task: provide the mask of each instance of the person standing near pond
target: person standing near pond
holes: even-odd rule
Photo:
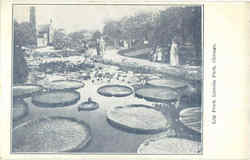
[[[162,62],[163,58],[162,48],[159,46],[157,46],[155,53],[156,51],[155,55],[156,53],[156,61],[158,62]]]
[[[174,40],[173,38],[172,43],[170,50],[170,65],[174,66],[178,66],[179,64],[179,52],[178,54],[179,50],[178,52],[179,48],[178,50],[178,44],[175,38]]]
[[[100,39],[99,47],[100,49],[100,53],[103,57],[105,50],[105,42],[102,36]]]
[[[97,54],[99,57],[100,53],[100,39],[98,37],[96,40],[96,48]]]

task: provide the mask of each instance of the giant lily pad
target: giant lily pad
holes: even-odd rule
[[[81,149],[90,141],[91,137],[90,130],[89,126],[85,123],[72,118],[60,117],[50,117],[46,118],[42,118],[37,120],[31,121],[25,123],[20,125],[13,129],[12,140],[12,150],[15,152],[54,152],[75,151]]]
[[[13,120],[15,121],[20,119],[24,117],[28,114],[28,107],[27,103],[25,103],[23,99],[14,99],[13,102],[13,109],[12,107],[13,113]]]
[[[69,80],[57,80],[50,82],[48,86],[45,87],[51,90],[71,90],[78,89],[84,87],[84,83],[80,82],[81,81]]]
[[[122,85],[106,85],[101,87],[96,91],[101,95],[105,96],[109,96],[122,97],[131,95],[133,92],[133,90],[129,87]]]
[[[200,107],[193,107],[184,109],[180,112],[180,121],[187,127],[195,131],[200,133],[202,132],[201,127],[201,111]]]
[[[202,151],[200,151],[201,147],[201,143],[197,141],[194,141],[186,139],[178,138],[163,136],[158,136],[160,137],[156,137],[150,138],[144,141],[139,147],[137,151],[137,153],[142,154],[198,154]]]
[[[59,91],[54,91],[46,92],[39,94],[36,95],[32,97],[32,103],[38,106],[43,107],[61,107],[71,105],[76,103],[80,98],[80,93],[79,93],[75,91],[69,91],[57,90]]]
[[[13,86],[13,94],[14,98],[24,98],[29,97],[36,93],[40,92],[42,89],[42,87],[38,85],[29,84],[25,84],[23,85],[19,85]]]
[[[147,84],[151,86],[158,87],[165,87],[173,89],[182,89],[188,86],[187,85],[187,84],[183,82],[175,80],[159,79],[152,79],[154,80],[147,81]]]
[[[173,101],[177,101],[178,97],[178,93],[171,89],[165,88],[155,88],[149,87],[151,88],[143,88],[136,90],[135,95],[140,98],[143,98],[149,101],[157,102],[161,102],[163,103]]]
[[[138,104],[134,104],[130,105],[124,106],[119,106],[112,109],[108,111],[107,116],[107,117],[109,121],[112,125],[121,129],[124,129],[130,132],[143,133],[154,133],[162,131],[167,129],[168,126],[168,122],[162,113],[152,107],[146,105]]]

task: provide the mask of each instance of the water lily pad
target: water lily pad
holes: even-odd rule
[[[191,107],[189,108],[183,109],[180,113],[180,121],[187,127],[195,131],[200,133],[202,132],[201,127],[201,108],[199,107]]]
[[[23,99],[14,99],[13,102],[13,109],[12,107],[13,113],[12,111],[13,115],[13,120],[16,121],[24,117],[28,114],[28,106],[26,102],[25,103]]]
[[[119,106],[112,109],[108,111],[107,115],[107,119],[112,123],[110,124],[121,129],[124,129],[130,132],[141,133],[155,133],[160,132],[167,129],[168,127],[168,122],[162,113],[159,111],[150,106],[139,104],[134,104],[130,105],[124,106]]]
[[[123,97],[131,95],[133,92],[133,90],[129,87],[122,85],[106,85],[101,87],[96,91],[101,95],[106,96],[108,96]]]
[[[22,85],[19,85],[13,86],[13,94],[14,98],[24,98],[29,97],[36,93],[40,92],[43,88],[41,86],[32,84],[26,84]]]
[[[159,79],[152,79],[154,80],[147,81],[147,84],[151,86],[158,87],[165,87],[173,89],[182,89],[188,86],[187,85],[187,84],[183,82],[175,80]]]
[[[59,152],[72,151],[76,151],[83,148],[90,141],[91,137],[90,128],[85,122],[76,120],[77,119],[62,117],[50,117],[46,118],[42,118],[37,120],[27,122],[20,125],[13,129],[12,138],[12,150],[15,152]]]
[[[79,111],[84,110],[88,111],[98,109],[99,108],[99,104],[93,101],[89,102],[90,101],[88,101],[81,103],[78,107],[78,109]]]
[[[137,153],[142,154],[199,154],[200,152],[201,147],[201,143],[197,141],[194,141],[186,139],[178,138],[163,136],[158,136],[160,137],[156,137],[150,138],[144,141],[139,147],[137,151]]]
[[[59,91],[54,91],[46,92],[36,95],[32,97],[32,103],[40,107],[61,107],[71,105],[76,103],[80,98],[80,93],[79,93],[75,91],[69,91],[57,90]]]
[[[135,95],[140,98],[143,98],[149,101],[157,102],[161,102],[163,103],[173,101],[177,101],[178,97],[178,93],[171,89],[165,88],[155,88],[149,87],[151,88],[143,88],[136,90]]]
[[[57,80],[50,82],[48,86],[45,87],[51,90],[71,90],[78,89],[84,87],[85,84],[79,81],[73,80]]]

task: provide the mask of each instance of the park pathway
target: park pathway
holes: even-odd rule
[[[118,50],[116,49],[108,49],[107,51],[106,49],[104,56],[103,55],[104,63],[106,62],[104,61],[114,62],[112,63],[123,65],[129,65],[129,64],[133,65],[133,64],[137,66],[144,67],[152,68],[153,71],[161,73],[166,74],[188,80],[200,80],[202,79],[201,72],[201,67],[199,66],[189,66],[185,65],[177,66],[170,66],[169,64],[152,62],[148,60],[135,58],[131,57],[126,57],[118,54]]]

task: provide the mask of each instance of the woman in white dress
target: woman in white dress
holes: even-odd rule
[[[170,51],[170,65],[175,66],[179,65],[179,56],[178,49],[178,45],[176,41],[177,40],[172,40],[172,43]]]
[[[162,55],[163,57],[162,53],[162,49],[159,47],[157,47],[156,52],[156,60],[157,62],[161,62],[162,60]]]
[[[103,37],[101,37],[100,40],[100,52],[101,56],[103,56],[105,51],[105,43]]]

